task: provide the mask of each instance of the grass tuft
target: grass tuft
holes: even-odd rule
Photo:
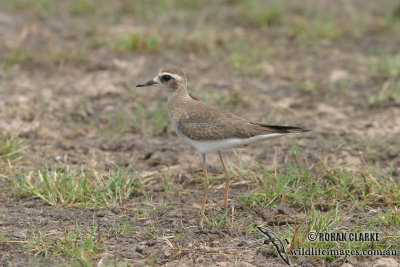
[[[131,224],[129,218],[125,218],[125,220],[121,219],[120,218],[117,225],[113,227],[112,232],[112,234],[122,235],[123,234],[133,234],[137,232],[137,228]]]
[[[391,101],[395,101],[400,99],[400,53],[395,55],[385,55],[380,58],[375,64],[370,63],[369,65],[375,78],[384,82],[382,84],[368,100],[368,105],[375,106],[386,103]]]
[[[282,240],[286,239],[290,242],[289,250],[296,250],[302,248],[307,249],[311,248],[315,250],[324,249],[343,250],[337,252],[344,253],[350,253],[350,250],[354,250],[363,251],[368,249],[395,250],[400,249],[400,246],[397,241],[400,236],[400,234],[395,225],[391,230],[387,229],[383,232],[383,225],[390,225],[394,222],[393,219],[397,221],[399,215],[397,210],[390,210],[386,213],[382,214],[375,218],[371,222],[363,223],[361,222],[354,226],[346,224],[346,213],[341,210],[341,202],[336,202],[335,206],[327,212],[324,212],[314,206],[309,209],[304,219],[300,222],[293,225],[288,225],[283,232],[278,233]],[[359,241],[355,242],[348,239],[340,241],[325,240],[321,240],[317,236],[321,233],[333,234],[342,233],[352,233],[378,233],[379,237],[379,242],[369,241]],[[321,256],[314,256],[314,259],[319,260],[323,259],[327,262],[331,262],[337,258],[333,255]],[[317,237],[314,241],[308,237]]]
[[[289,164],[277,172],[277,180],[273,179],[274,172],[261,169],[251,175],[252,179],[260,183],[262,186],[249,194],[241,196],[240,200],[244,205],[263,210],[267,206],[274,206],[282,202],[290,203],[302,207],[309,207],[314,206],[325,209],[333,209],[338,198],[342,201],[347,201],[360,208],[369,205],[400,205],[400,185],[389,175],[382,174],[378,177],[373,176],[370,170],[363,168],[358,172],[354,172],[344,169],[322,167],[311,172],[303,167],[294,166]]]
[[[5,0],[4,3],[3,3],[8,10],[17,11],[24,11],[29,10],[34,12],[38,14],[43,14],[41,13],[47,12],[51,9],[53,5],[53,1],[49,0],[37,0],[33,1],[27,0]]]
[[[33,48],[35,49],[25,48],[13,47],[5,43],[4,45],[6,49],[5,57],[1,64],[4,69],[8,69],[14,65],[19,65],[23,66],[27,63],[35,64],[52,65],[61,65],[65,63],[70,63],[81,64],[85,63],[87,59],[84,51],[78,50],[71,51],[69,50],[52,49],[44,51],[42,48]]]
[[[125,35],[118,38],[110,43],[109,46],[114,50],[123,52],[124,51],[143,51],[150,52],[155,51],[159,48],[160,44],[160,40],[157,36],[153,35],[146,35],[142,33],[130,33],[132,34]]]
[[[113,170],[111,170],[107,173],[94,168],[89,170],[57,169],[32,172],[17,179],[10,180],[10,185],[14,194],[19,196],[40,198],[50,205],[55,206],[69,207],[86,206],[114,207],[122,204],[124,200],[128,199],[141,185],[137,179],[135,173],[127,169],[117,167]]]
[[[46,257],[49,255],[53,255],[69,264],[77,264],[80,266],[93,266],[93,261],[99,257],[99,254],[102,250],[102,240],[98,240],[99,236],[97,229],[97,225],[93,224],[89,232],[82,231],[77,225],[74,230],[66,230],[61,237],[54,237],[32,230],[31,231],[32,240],[27,245],[31,252],[36,255],[42,255]]]
[[[93,12],[95,9],[96,4],[97,0],[73,0],[69,8],[71,13],[76,14],[84,14],[93,13]]]
[[[276,25],[282,22],[285,13],[279,1],[275,1],[272,3],[266,3],[266,1],[258,0],[251,0],[249,1],[236,1],[238,6],[239,11],[242,17],[243,17],[247,20],[255,25],[260,27],[267,26]]]
[[[227,213],[224,213],[220,216],[213,216],[215,215],[210,216],[206,216],[205,215],[204,220],[209,227],[214,230],[215,229],[221,228],[227,225],[228,225]]]
[[[21,159],[23,156],[23,152],[27,147],[25,146],[25,142],[20,140],[15,140],[10,137],[10,135],[7,135],[1,139],[0,140],[0,159],[7,160],[14,160]]]

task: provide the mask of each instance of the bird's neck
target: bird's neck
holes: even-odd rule
[[[184,88],[180,88],[172,92],[168,93],[168,98],[167,105],[169,116],[172,121],[177,120],[185,113],[185,107],[192,101],[194,101],[189,95],[186,89]]]
[[[168,103],[174,103],[183,101],[185,102],[191,99],[191,98],[188,93],[186,88],[185,88],[181,86],[177,89],[171,92],[168,92]]]

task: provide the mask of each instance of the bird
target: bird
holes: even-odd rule
[[[182,70],[174,68],[167,68],[162,70],[152,79],[146,82],[137,84],[136,87],[140,87],[157,86],[163,89],[167,95],[167,107],[169,119],[178,136],[197,150],[202,162],[204,181],[204,188],[201,212],[200,224],[202,225],[204,218],[206,202],[208,193],[209,183],[206,162],[206,154],[213,153],[218,153],[224,172],[225,179],[224,206],[226,211],[228,207],[228,202],[230,179],[230,175],[225,163],[222,153],[227,150],[260,142],[276,137],[302,133],[310,131],[299,127],[273,125],[248,121],[227,111],[208,105],[191,97],[188,92],[187,87],[187,79],[185,74]]]

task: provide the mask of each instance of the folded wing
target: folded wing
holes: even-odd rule
[[[270,125],[259,123],[254,123],[241,118],[230,113],[204,104],[200,102],[196,102],[196,109],[186,109],[186,113],[178,120],[177,125],[179,131],[186,136],[193,140],[217,140],[233,138],[239,138],[244,139],[260,135],[264,135],[280,133],[287,134],[299,133],[309,131],[298,127]]]

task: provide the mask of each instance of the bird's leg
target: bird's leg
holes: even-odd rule
[[[221,152],[219,152],[219,156],[224,170],[225,176],[225,185],[224,202],[224,206],[225,210],[227,210],[228,204],[229,189],[230,181],[230,175],[224,162],[223,157]]]
[[[207,197],[209,184],[207,170],[205,158],[205,154],[201,153],[200,156],[202,158],[203,164],[204,185],[204,192],[201,211],[201,216],[200,225],[204,224],[203,223],[205,212],[205,208]]]

